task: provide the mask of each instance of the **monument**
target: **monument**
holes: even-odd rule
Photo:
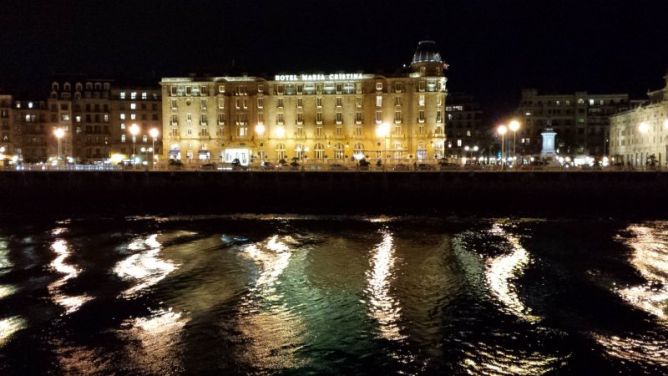
[[[547,128],[541,133],[542,139],[542,144],[541,157],[544,158],[554,157],[556,155],[555,150],[555,140],[556,132],[554,132],[552,128]]]

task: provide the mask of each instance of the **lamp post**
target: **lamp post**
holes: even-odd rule
[[[520,125],[519,121],[512,119],[514,120],[511,120],[508,127],[513,133],[513,151],[512,155],[514,160],[516,160],[516,134],[519,129],[520,129]]]
[[[59,127],[60,128],[55,128],[53,132],[57,140],[57,163],[60,164],[62,151],[62,139],[65,135],[65,131],[64,129]]]
[[[155,144],[156,140],[159,135],[159,130],[156,128],[152,128],[149,130],[149,134],[152,139],[152,154],[151,165],[152,169],[154,167],[155,159]]]
[[[505,155],[505,135],[507,132],[507,127],[503,124],[502,124],[497,127],[497,132],[501,137],[501,163],[502,161],[501,169],[503,170],[505,162],[504,159]]]
[[[140,131],[139,126],[135,123],[133,123],[129,129],[130,132],[132,136],[133,148],[132,161],[133,165],[135,164],[136,152],[136,136],[138,135]]]
[[[390,129],[390,125],[387,123],[383,122],[383,123],[377,125],[376,130],[376,136],[384,139],[385,148],[384,151],[385,157],[387,160],[387,152],[388,146],[387,148],[388,137]]]
[[[265,126],[261,123],[258,123],[255,127],[255,132],[257,135],[260,140],[263,136],[266,130]],[[264,155],[263,150],[260,150],[261,156],[260,164],[262,165],[264,161]]]

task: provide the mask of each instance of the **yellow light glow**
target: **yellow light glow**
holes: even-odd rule
[[[54,136],[58,139],[62,139],[65,135],[65,130],[62,128],[55,128],[53,132]]]
[[[275,132],[277,137],[282,138],[285,136],[285,128],[282,126],[278,126]]]
[[[638,127],[639,132],[643,134],[646,134],[649,130],[649,124],[648,124],[645,122],[641,122]]]
[[[258,136],[262,136],[265,132],[266,128],[265,127],[262,123],[258,123],[255,127],[255,131]]]
[[[508,126],[511,131],[515,132],[519,130],[520,126],[520,125],[519,121],[515,120],[511,120],[513,121],[510,121],[509,126]]]
[[[152,128],[149,130],[149,134],[151,138],[156,139],[159,135],[159,130],[156,128]]]
[[[504,124],[502,124],[497,127],[497,133],[502,136],[506,134],[508,129],[507,128]]]
[[[383,138],[388,136],[390,129],[390,125],[387,123],[382,123],[376,126],[376,136],[380,138]]]
[[[127,156],[123,154],[117,153],[113,154],[111,154],[110,159],[113,164],[117,164],[121,162],[126,159],[127,159]]]
[[[131,134],[131,135],[135,136],[139,134],[140,130],[139,126],[135,123],[134,123],[130,126],[129,130]]]

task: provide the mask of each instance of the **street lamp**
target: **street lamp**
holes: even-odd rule
[[[276,137],[281,138],[283,138],[285,135],[285,127],[281,125],[277,127],[275,133]]]
[[[497,127],[497,132],[501,137],[501,153],[502,169],[504,168],[505,160],[504,162],[505,144],[505,133],[506,135],[508,129],[507,128],[504,124],[502,124]]]
[[[65,135],[65,130],[59,127],[54,129],[53,133],[57,140],[57,146],[58,164],[60,164],[62,151],[62,139]]]
[[[261,123],[258,123],[255,127],[255,132],[260,139],[262,138],[266,130],[265,126]],[[260,157],[260,163],[261,165],[264,161],[264,153],[261,149],[259,153]]]
[[[139,126],[135,123],[133,123],[129,129],[130,132],[132,136],[133,148],[133,154],[132,156],[133,164],[135,163],[136,147],[136,137],[139,133],[140,131]]]
[[[642,134],[646,134],[649,130],[650,127],[648,126],[650,125],[645,122],[641,122],[638,127],[639,132]]]
[[[516,159],[516,134],[517,132],[520,128],[520,122],[516,120],[512,119],[514,120],[511,120],[508,127],[513,133],[513,159]]]
[[[387,152],[388,146],[387,148],[388,137],[390,130],[390,126],[388,123],[384,122],[382,123],[377,125],[376,130],[376,136],[380,138],[384,138],[385,146],[384,155],[385,153],[385,157],[387,160]]]
[[[159,130],[156,128],[152,128],[149,130],[149,134],[152,139],[152,154],[151,167],[155,166],[154,165],[155,159],[155,142],[159,135]]]

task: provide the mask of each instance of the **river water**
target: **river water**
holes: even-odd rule
[[[487,375],[586,374],[668,374],[668,222],[656,221],[426,218],[418,217],[332,217],[239,215],[202,217],[135,217],[120,219],[79,219],[0,224],[0,375],[52,374],[56,375],[289,374],[463,374]]]

